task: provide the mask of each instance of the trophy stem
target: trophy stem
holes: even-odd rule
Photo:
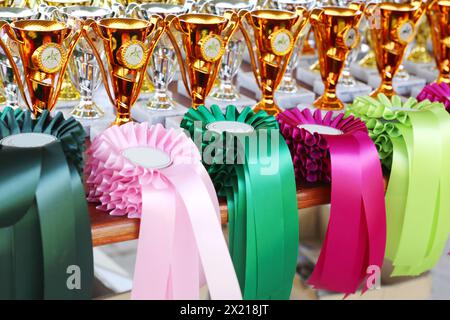
[[[276,116],[276,115],[282,111],[279,107],[275,102],[274,99],[274,95],[271,91],[267,90],[263,90],[262,98],[260,102],[258,102],[254,108],[255,113],[256,112],[261,111],[261,110],[267,112],[267,114]]]
[[[396,94],[396,93],[393,87],[393,78],[387,71],[382,79],[381,86],[380,84],[379,88],[372,93],[371,97],[377,98],[378,94],[383,93],[385,95],[389,98],[390,98]]]
[[[316,108],[323,110],[329,110],[336,111],[341,110],[344,108],[344,104],[338,98],[336,92],[336,84],[332,84],[328,82],[325,82],[325,85],[324,94],[316,100],[313,104]]]
[[[154,92],[146,105],[147,108],[153,110],[169,110],[173,109],[174,104],[173,103],[171,98],[168,93],[167,88],[162,88],[155,87]]]
[[[298,87],[295,79],[293,75],[294,69],[288,68],[287,69],[284,76],[283,77],[278,89],[279,92],[288,93],[294,93],[298,91]]]
[[[214,88],[212,94],[211,92],[211,97],[221,100],[230,101],[235,101],[239,98],[239,94],[236,89],[232,82],[231,78],[227,77],[222,78],[224,79],[218,79],[219,84]]]
[[[450,84],[450,69],[449,60],[445,60],[445,62],[441,64],[441,65],[439,68],[439,75],[437,81],[437,83],[445,83]]]
[[[72,83],[68,72],[65,72],[62,87],[59,95],[59,99],[65,101],[69,101],[78,100],[80,97],[80,95]]]
[[[18,97],[19,93],[18,90],[18,86],[14,83],[9,83],[4,87],[6,102],[5,101],[7,107],[8,106],[14,109],[15,109],[19,108]]]
[[[132,121],[131,115],[130,112],[130,107],[126,104],[116,99],[116,117],[112,125],[122,125]]]

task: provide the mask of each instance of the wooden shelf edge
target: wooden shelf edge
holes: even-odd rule
[[[90,203],[89,206],[89,212],[91,220],[91,226],[93,246],[99,246],[126,241],[137,239],[139,235],[139,219],[132,219],[125,216],[112,216],[107,212],[101,211],[96,209],[95,204]],[[318,185],[320,186],[308,187],[301,187],[297,194],[298,208],[302,209],[325,204],[330,202],[330,185]],[[226,224],[228,220],[228,216],[227,207],[225,202],[221,202],[220,205],[221,220],[222,224]]]

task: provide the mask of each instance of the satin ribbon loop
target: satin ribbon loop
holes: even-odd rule
[[[114,125],[95,138],[88,152],[88,161],[86,166],[87,184],[89,191],[88,200],[99,203],[99,210],[109,210],[112,215],[126,215],[130,218],[141,218],[141,223],[132,294],[132,299],[199,299],[199,286],[204,284],[204,275],[212,299],[234,300],[242,298],[238,283],[221,229],[219,207],[212,183],[200,161],[200,155],[194,143],[180,130],[166,130],[160,125],[150,127],[146,124],[129,123],[119,127]],[[156,150],[171,159],[160,167],[147,167],[124,156],[126,150],[137,148]]]
[[[254,113],[250,108],[245,108],[240,112],[233,106],[228,106],[223,113],[218,106],[212,105],[210,111],[204,107],[188,111],[180,124],[197,142],[198,133],[201,139],[200,150],[206,151],[216,146],[215,154],[224,154],[228,161],[220,163],[203,160],[218,194],[227,198],[229,225],[229,248],[242,291],[245,299],[288,299],[290,294],[295,273],[298,250],[298,216],[294,175],[288,149],[278,130],[278,125],[275,118],[263,112]],[[215,133],[216,140],[207,139],[211,135],[206,126],[218,121],[239,122],[252,127],[254,131],[249,134],[236,134],[226,131],[220,134]],[[267,191],[271,194],[270,198],[266,196]]]
[[[0,139],[19,134],[36,133],[52,135],[57,139],[45,145],[37,147],[24,147],[0,145],[0,156],[2,163],[0,172],[0,299],[90,299],[92,294],[93,274],[93,264],[90,222],[81,179],[78,170],[84,165],[82,156],[85,134],[81,125],[73,119],[65,119],[59,112],[52,118],[46,111],[37,119],[33,119],[31,113],[6,108],[0,115]],[[69,277],[73,271],[79,273],[74,275],[76,280],[73,287]]]
[[[329,223],[318,261],[308,283],[317,288],[346,293],[346,295],[355,292],[366,277],[367,268],[372,265],[381,268],[384,254],[386,238],[386,215],[385,211],[382,173],[375,146],[368,135],[366,126],[359,120],[352,117],[345,117],[341,114],[334,117],[332,112],[327,112],[324,116],[319,109],[312,113],[308,110],[290,109],[278,115],[277,119],[282,133],[291,132],[295,140],[286,135],[294,162],[297,180],[311,182],[331,182],[331,206]],[[335,135],[308,131],[301,125],[319,125],[341,130],[342,134]],[[380,107],[371,108],[371,115],[383,113]],[[368,290],[367,283],[363,287],[363,291]]]
[[[387,130],[376,132],[373,127],[369,128],[371,138],[375,141],[384,170],[389,174],[389,182],[386,194],[387,222],[387,242],[386,257],[392,261],[394,266],[393,276],[406,275],[417,275],[432,268],[438,260],[444,248],[450,229],[450,220],[448,216],[450,202],[444,192],[450,183],[450,176],[447,164],[450,160],[449,132],[450,118],[442,104],[425,100],[419,102],[413,97],[404,102],[396,95],[390,100],[383,95],[379,95],[377,100],[359,97],[347,109],[347,113],[364,119],[374,105],[382,105],[394,115],[390,118],[381,117],[374,119],[379,125],[384,125]],[[425,87],[420,96],[425,92],[437,90],[435,85]]]

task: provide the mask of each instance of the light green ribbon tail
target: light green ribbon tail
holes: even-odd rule
[[[443,105],[425,100],[419,103],[413,97],[404,102],[396,96],[390,100],[382,94],[376,99],[365,97],[357,98],[353,104],[347,108],[347,113],[359,117],[366,123],[371,137],[376,145],[385,171],[389,173],[389,182],[386,194],[387,224],[387,240],[386,257],[393,262],[394,268],[392,275],[417,275],[428,270],[434,266],[443,252],[450,229],[450,201],[449,196],[450,170],[448,166],[450,159],[450,118]]]

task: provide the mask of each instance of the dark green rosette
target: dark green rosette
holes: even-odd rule
[[[0,114],[0,278],[0,299],[90,299],[92,293],[93,271],[92,242],[89,218],[83,185],[80,176],[83,165],[83,157],[85,133],[81,125],[72,118],[65,120],[61,112],[52,118],[46,110],[38,119],[33,119],[31,113],[7,108]],[[48,142],[34,145],[31,141],[33,137],[44,138]]]
[[[190,109],[182,120],[181,126],[188,131],[194,141],[200,148],[203,162],[211,177],[219,196],[227,197],[229,220],[229,248],[240,284],[245,299],[288,299],[290,294],[295,273],[298,250],[298,213],[295,180],[292,162],[288,147],[279,132],[277,120],[263,111],[255,113],[249,107],[240,112],[233,106],[228,106],[223,113],[218,106],[213,105],[210,111],[202,106],[196,110]]]

